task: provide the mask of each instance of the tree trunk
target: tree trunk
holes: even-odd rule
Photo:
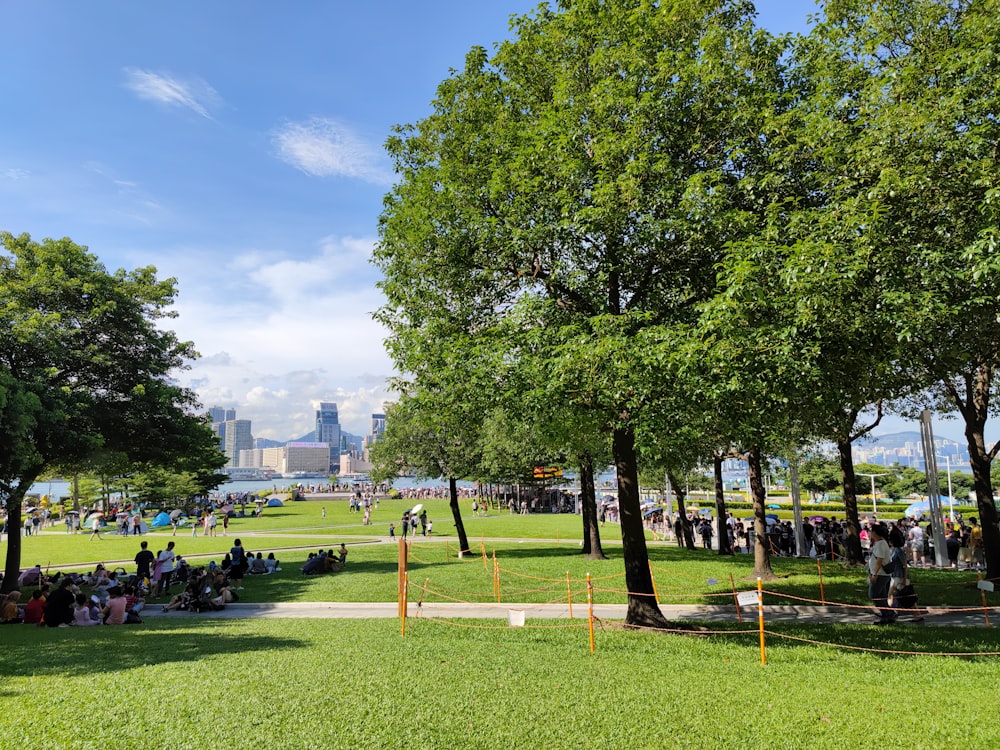
[[[965,431],[973,476],[980,523],[982,531],[984,557],[986,565],[986,578],[995,582],[1000,581],[1000,528],[998,528],[998,515],[990,476],[992,460],[996,449],[988,451],[984,440],[985,425],[988,413],[988,397],[990,386],[990,369],[981,367],[977,369],[973,389],[976,396],[973,400],[975,408],[970,410],[965,419]]]
[[[845,563],[850,566],[864,565],[864,560],[860,536],[861,527],[857,502],[856,476],[854,470],[852,451],[852,444],[850,440],[838,437],[837,444],[839,458],[842,475],[843,499],[848,530],[845,540]]]
[[[22,544],[22,514],[23,498],[33,482],[33,478],[31,481],[22,481],[17,485],[11,487],[11,492],[7,499],[7,550],[5,562],[4,578],[0,587],[0,593],[5,594],[18,589],[18,579],[20,575]]]
[[[617,471],[619,511],[623,548],[626,587],[628,592],[628,606],[624,624],[639,627],[671,627],[671,623],[662,614],[655,599],[642,520],[634,433],[631,428],[619,427],[613,430],[612,448]]]
[[[668,477],[677,499],[678,517],[681,523],[683,545],[689,550],[696,550],[692,524],[689,520],[685,504],[686,493],[677,482],[673,474],[668,472]]]
[[[590,559],[608,559],[603,551],[600,538],[594,479],[594,467],[592,458],[588,455],[580,458],[581,503],[582,507],[583,533],[583,554]]]
[[[770,552],[768,545],[766,514],[766,490],[762,481],[761,462],[761,453],[759,447],[754,447],[748,452],[749,479],[750,489],[753,501],[755,539],[754,550],[754,569],[751,577],[769,580],[775,577],[770,561]]]
[[[728,530],[724,489],[722,474],[722,457],[718,455],[713,455],[716,508],[717,521],[718,551],[719,555],[733,555],[734,553],[729,537]]]
[[[461,552],[466,553],[470,552],[468,541],[463,522],[458,501],[457,484],[455,477],[449,477],[450,506],[452,511],[459,543],[459,548]]]

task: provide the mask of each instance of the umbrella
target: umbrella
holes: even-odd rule
[[[95,517],[103,517],[105,514],[101,511],[94,511],[88,514],[88,518]]]
[[[69,510],[68,512],[67,510],[67,515],[80,515],[80,512],[76,510]]]
[[[815,515],[808,518],[811,523],[821,523],[826,521],[828,519],[824,516],[820,515]]]
[[[768,509],[780,509],[781,506],[776,504],[769,504],[765,507]]]
[[[218,510],[222,513],[228,513],[233,512],[234,508],[233,504],[227,504],[222,506]]]
[[[183,511],[179,509],[175,509],[170,512],[170,519],[174,520],[178,519],[182,514],[183,516]]]

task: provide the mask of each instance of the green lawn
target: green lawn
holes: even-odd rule
[[[347,500],[323,501],[313,500],[267,509],[262,518],[233,518],[228,537],[193,537],[182,528],[174,538],[168,528],[143,536],[155,553],[173,539],[178,553],[198,564],[220,559],[238,536],[250,551],[276,552],[284,567],[279,575],[246,579],[244,601],[390,601],[395,599],[398,546],[387,542],[388,521],[396,522],[413,500],[381,501],[372,526],[362,526],[360,513],[350,513]],[[495,552],[501,569],[502,601],[542,602],[567,600],[565,576],[569,572],[574,602],[584,601],[586,573],[594,578],[596,603],[625,601],[619,528],[609,523],[601,529],[608,561],[587,560],[578,555],[581,520],[572,514],[532,514],[524,516],[493,512],[488,516],[471,518],[470,501],[462,501],[474,558],[458,560],[456,543],[418,536],[411,550],[411,583],[418,588],[429,578],[429,588],[447,595],[428,594],[427,600],[455,597],[471,601],[494,601],[492,556]],[[712,552],[679,550],[674,544],[650,541],[649,550],[657,590],[661,603],[729,603],[733,581],[740,590],[751,587],[752,562],[748,556],[721,557]],[[39,563],[53,571],[74,563],[91,570],[97,562],[130,561],[138,550],[138,538],[105,534],[101,541],[89,541],[89,533],[67,535],[59,527],[23,540],[22,566]],[[780,578],[766,584],[767,590],[809,601],[861,604],[867,603],[864,571],[822,562],[823,596],[816,561],[774,557],[773,566]],[[918,570],[913,573],[923,605],[978,606],[981,602],[973,572]],[[348,569],[337,575],[304,577],[299,572],[309,550],[339,546],[345,540],[350,548]],[[447,500],[426,501],[436,537],[455,533]],[[799,601],[774,597],[774,604]],[[484,548],[488,558],[486,566],[479,556]],[[991,594],[989,604],[1000,602],[997,594]],[[0,545],[0,554],[6,553],[6,538]],[[135,565],[125,562],[124,568],[131,573]]]
[[[841,748],[869,745],[881,748],[997,747],[1000,729],[984,704],[1000,677],[1000,660],[995,658],[893,657],[770,639],[767,666],[761,666],[755,635],[695,637],[606,629],[597,631],[595,653],[590,654],[585,628],[507,628],[483,621],[460,627],[411,619],[405,639],[394,620],[218,620],[193,619],[131,627],[76,629],[4,628],[0,662],[4,675],[0,696],[0,747],[213,749],[218,748],[614,748]],[[885,631],[861,626],[786,627],[788,633],[867,646],[937,651],[1000,650],[997,631],[937,628]]]
[[[767,666],[762,666],[754,624],[713,626],[730,634],[691,636],[625,631],[616,623],[600,623],[591,655],[585,621],[529,621],[529,628],[509,628],[497,620],[442,622],[410,617],[404,638],[398,620],[216,620],[193,616],[117,628],[55,629],[15,626],[0,628],[0,747],[131,748],[607,748],[840,748],[871,744],[884,748],[998,745],[1000,730],[982,705],[1000,678],[1000,657],[890,655],[877,650],[956,654],[1000,652],[1000,630],[980,628],[876,628],[866,625],[768,625]],[[234,519],[228,538],[174,537],[181,555],[205,554],[219,560],[238,535],[250,551],[278,549],[282,573],[246,579],[241,601],[394,601],[398,548],[378,533],[410,503],[381,503],[375,527],[363,527],[343,502],[320,503],[313,500],[267,511],[262,519]],[[508,602],[565,601],[568,572],[575,602],[583,606],[586,573],[594,578],[597,603],[625,601],[618,527],[603,527],[609,561],[585,560],[578,553],[579,518],[567,515],[493,516],[468,522],[476,554],[459,561],[453,541],[418,539],[412,548],[410,571],[415,597],[426,579],[432,591],[425,599],[493,600],[493,554],[501,570],[501,598]],[[740,589],[752,588],[750,560],[653,542],[649,553],[661,602],[730,602],[730,574]],[[100,542],[56,530],[25,540],[25,564],[62,565],[133,558],[139,541],[108,535]],[[978,604],[973,575],[948,571],[917,571],[924,603]],[[816,562],[775,558],[779,580],[767,583],[768,590],[809,599],[820,598]],[[824,584],[827,601],[866,603],[863,572],[825,563]],[[343,538],[350,546],[348,566],[339,574],[305,577],[298,571],[309,549],[336,547]],[[446,502],[428,502],[437,534],[452,532]],[[154,552],[171,538],[168,531],[145,536]]]

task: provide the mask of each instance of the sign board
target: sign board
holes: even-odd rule
[[[747,592],[739,592],[737,596],[737,601],[740,606],[756,606],[758,603],[758,592],[754,591],[749,591]]]
[[[978,583],[978,588],[985,591],[990,592],[994,592],[994,582],[987,580],[980,580]]]

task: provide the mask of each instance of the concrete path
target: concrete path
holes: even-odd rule
[[[151,605],[141,613],[144,618],[187,619],[192,617],[229,619],[248,618],[398,618],[397,602],[360,603],[352,602],[291,602],[287,603],[231,603],[222,611],[200,614],[182,611],[164,612],[159,605]],[[569,619],[569,605],[498,603],[477,604],[428,602],[419,606],[411,602],[408,609],[408,617],[507,619],[510,611],[523,612],[525,620]],[[770,622],[797,622],[853,624],[871,624],[874,620],[874,613],[866,608],[774,605],[765,607],[765,625]],[[683,621],[739,623],[735,606],[701,605],[659,605],[667,619]],[[901,614],[899,624],[912,626],[929,625],[949,625],[985,627],[983,611],[967,611],[955,612],[942,608],[929,608],[922,623],[910,623],[911,615]],[[602,605],[594,606],[595,617],[602,620],[624,620],[627,605]],[[755,627],[758,621],[756,607],[745,607],[742,613],[744,624]],[[582,621],[587,617],[586,605],[573,605],[573,617]]]

